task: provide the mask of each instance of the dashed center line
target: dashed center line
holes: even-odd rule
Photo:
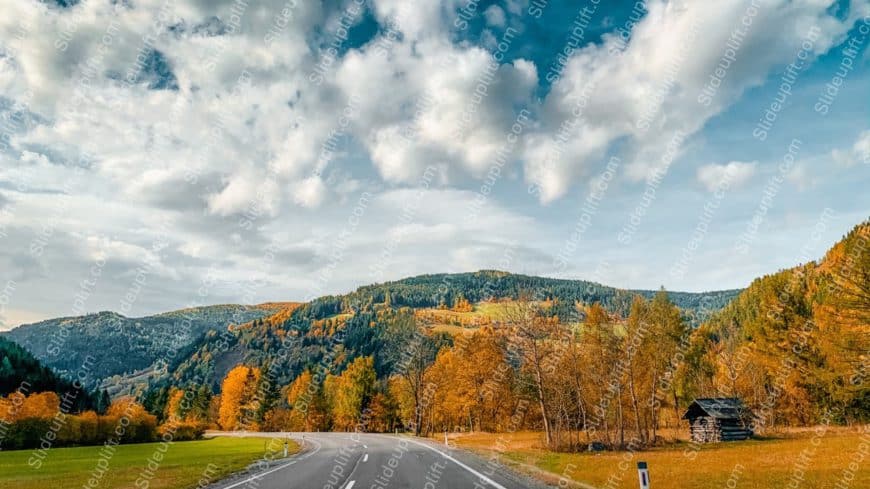
[[[368,458],[368,454],[364,454],[363,461],[363,462],[367,462]]]

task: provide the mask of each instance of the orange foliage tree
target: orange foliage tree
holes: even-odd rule
[[[260,407],[260,401],[257,390],[261,379],[261,373],[258,368],[238,365],[229,372],[222,383],[220,406],[218,416],[219,425],[225,430],[252,429],[256,430],[256,415]]]

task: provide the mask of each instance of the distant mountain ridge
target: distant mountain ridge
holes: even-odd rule
[[[76,411],[87,409],[94,409],[101,410],[107,406],[107,401],[103,401],[97,392],[91,392],[81,389],[72,381],[57,375],[49,368],[43,365],[28,351],[14,342],[0,336],[0,397],[16,392],[26,395],[42,392],[54,392],[61,396],[68,395],[71,410]],[[88,375],[89,364],[84,364],[75,378],[82,380]],[[3,416],[9,414],[4,412]]]
[[[625,317],[635,295],[653,297],[654,291],[626,291],[587,281],[544,278],[490,270],[476,272],[423,275],[395,281],[361,287],[349,294],[321,297],[303,305],[291,313],[258,319],[227,332],[209,332],[197,347],[177,357],[179,361],[171,366],[158,383],[172,385],[209,384],[217,391],[220,381],[237,364],[253,365],[269,371],[277,384],[287,384],[304,370],[320,365],[339,373],[348,362],[360,357],[372,356],[378,377],[386,375],[397,365],[399,353],[405,350],[419,327],[428,328],[435,344],[448,343],[447,332],[432,327],[431,321],[423,317],[415,317],[417,313],[455,309],[462,303],[470,316],[482,316],[492,324],[494,318],[487,317],[487,304],[497,305],[499,301],[510,301],[525,296],[548,303],[548,313],[567,322],[576,322],[577,303],[601,303],[616,316]],[[695,323],[728,303],[740,291],[719,291],[707,293],[669,293],[675,303],[682,307],[686,318]]]
[[[151,367],[158,359],[168,357],[199,339],[208,331],[218,328],[222,329],[231,323],[243,323],[273,314],[285,306],[279,304],[267,304],[259,306],[221,305],[190,308],[138,318],[129,318],[114,312],[106,311],[75,317],[63,317],[20,326],[2,335],[27,349],[44,364],[60,374],[69,377],[83,364],[88,356],[92,357],[92,374],[94,383],[111,376],[139,371]]]
[[[207,342],[206,336],[211,332],[225,331],[229,325],[249,323],[278,314],[281,323],[293,320],[298,315],[306,320],[316,320],[336,315],[349,308],[382,302],[389,293],[394,307],[436,307],[442,303],[451,304],[460,297],[475,303],[491,298],[516,298],[520,293],[528,292],[540,297],[558,299],[556,313],[566,317],[573,311],[575,302],[599,302],[614,313],[625,315],[635,294],[650,298],[655,291],[618,289],[587,281],[530,276],[490,270],[476,272],[422,275],[384,283],[363,286],[345,295],[320,297],[303,306],[291,317],[291,313],[298,303],[267,303],[256,306],[220,305],[184,309],[140,318],[130,318],[108,311],[83,316],[52,319],[18,327],[1,335],[24,346],[46,365],[63,375],[71,375],[89,353],[96,358],[93,376],[101,380],[116,376],[142,376],[154,369],[156,360],[167,358],[178,360],[182,352],[193,351]],[[671,299],[697,324],[704,317],[720,309],[738,294],[739,289],[701,293],[669,292]]]

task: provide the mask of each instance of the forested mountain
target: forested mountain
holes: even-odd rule
[[[734,300],[699,329],[697,349],[706,353],[693,368],[698,372],[709,372],[707,390],[712,391],[715,383],[726,395],[739,395],[756,409],[772,411],[805,423],[818,422],[826,417],[841,419],[870,418],[870,388],[866,379],[870,373],[870,222],[863,222],[828,251],[822,260],[805,264],[757,279]]]
[[[44,364],[62,375],[73,376],[86,362],[86,357],[91,356],[88,386],[94,385],[104,378],[150,368],[158,359],[171,357],[177,351],[199,340],[208,331],[226,329],[227,325],[233,323],[240,324],[272,314],[283,308],[285,304],[265,304],[260,306],[218,305],[185,309],[141,318],[129,318],[113,312],[103,312],[77,317],[58,318],[21,326],[3,334],[8,338],[23,346]]]
[[[338,297],[327,297],[320,300],[322,307],[340,308],[342,304],[364,304],[368,302],[382,302],[389,291],[392,306],[425,307],[434,307],[453,304],[459,297],[474,303],[491,299],[516,299],[522,294],[529,294],[538,299],[558,299],[554,313],[566,319],[574,313],[575,302],[589,303],[598,302],[610,311],[625,317],[628,313],[634,296],[639,295],[648,299],[653,297],[657,291],[619,289],[588,281],[546,278],[488,270],[471,273],[422,275],[392,282],[361,287],[353,293]],[[725,290],[701,293],[668,292],[672,301],[694,319],[701,319],[710,313],[719,310],[738,294],[740,290]]]
[[[115,396],[131,393],[160,423],[179,418],[195,427],[218,426],[227,429],[302,430],[353,429],[359,422],[378,432],[404,427],[421,433],[448,429],[503,430],[516,407],[531,403],[522,427],[545,430],[550,447],[573,449],[583,446],[578,434],[596,435],[610,447],[624,447],[629,435],[645,446],[659,443],[658,428],[679,425],[681,410],[696,397],[740,396],[754,412],[759,432],[768,424],[802,424],[864,420],[870,416],[866,379],[870,333],[870,224],[863,222],[819,260],[757,279],[746,290],[699,293],[621,290],[589,282],[525,276],[495,271],[428,275],[362,287],[345,295],[321,297],[305,304],[289,303],[199,308],[132,320],[110,313],[48,321],[11,332],[36,342],[50,358],[59,350],[79,357],[52,357],[69,373],[91,353],[101,373],[134,372],[105,382]],[[195,399],[192,408],[180,399]]]
[[[591,282],[528,276],[496,271],[482,271],[469,273],[424,275],[386,283],[366,286],[346,295],[321,297],[301,306],[290,315],[255,320],[233,331],[210,331],[200,345],[191,347],[190,355],[177,355],[179,361],[170,366],[174,383],[196,382],[217,385],[230,369],[239,363],[271,366],[282,382],[291,380],[306,368],[322,363],[327,354],[330,368],[338,370],[357,357],[374,355],[374,368],[380,377],[388,372],[414,332],[414,311],[453,308],[459,303],[515,300],[525,293],[530,299],[549,302],[548,314],[569,323],[578,321],[576,304],[599,303],[617,317],[626,317],[634,296],[653,298],[655,291],[626,291]],[[732,290],[703,293],[669,292],[670,299],[682,309],[687,319],[692,322],[721,308],[740,291]],[[475,319],[492,322],[486,315],[474,315]],[[443,344],[444,338],[435,341]]]
[[[78,389],[71,381],[57,375],[50,369],[42,364],[28,351],[10,340],[0,337],[0,398],[16,392],[24,394],[39,392],[54,392],[61,396],[68,392],[72,400],[71,410],[78,411],[86,409],[93,409],[100,410],[107,406],[107,400],[97,394]]]
[[[659,443],[658,428],[679,425],[682,410],[696,397],[740,396],[754,413],[753,427],[762,433],[769,425],[859,422],[870,417],[866,378],[870,335],[870,224],[863,222],[819,260],[757,279],[745,291],[707,294],[620,291],[591,283],[546,279],[489,271],[451,275],[429,275],[365,287],[347,295],[322,297],[292,311],[207,334],[201,345],[191,347],[144,396],[145,405],[155,413],[172,411],[172,400],[182,395],[203,396],[202,385],[215,394],[212,421],[227,429],[345,430],[366,422],[366,429],[391,430],[397,426],[427,432],[449,429],[503,430],[517,406],[532,402],[523,426],[544,430],[551,447],[573,449],[583,445],[577,433],[597,434],[608,446],[623,447],[630,436],[644,446]],[[710,316],[697,328],[698,306],[707,304]],[[736,294],[736,298],[719,311],[714,308]]]
[[[102,312],[84,316],[53,319],[19,327],[3,334],[25,347],[46,365],[62,374],[73,374],[82,364],[88,354],[93,357],[92,382],[117,376],[112,382],[127,389],[131,384],[147,381],[159,360],[175,365],[198,362],[185,355],[214,348],[215,338],[231,324],[244,324],[273,315],[272,323],[287,323],[286,328],[306,332],[318,321],[339,318],[348,311],[357,311],[348,324],[351,345],[356,345],[357,324],[368,326],[373,304],[382,303],[388,294],[393,308],[403,307],[420,308],[453,305],[458,299],[476,302],[486,299],[515,299],[522,293],[529,293],[538,298],[554,300],[553,314],[568,319],[574,313],[574,302],[599,302],[616,314],[626,315],[633,295],[652,297],[653,291],[626,291],[591,282],[527,276],[494,271],[471,273],[425,275],[386,283],[361,287],[352,293],[339,296],[325,296],[305,305],[289,317],[296,303],[273,303],[257,306],[219,305],[186,309],[140,318],[128,318],[113,312]],[[267,357],[269,353],[261,349],[269,346],[276,333],[256,323],[253,328],[226,338],[238,350],[220,356],[215,367],[220,375],[228,369],[221,362],[232,358]],[[740,291],[731,290],[701,293],[674,292],[669,295],[694,323],[723,306]],[[317,360],[316,345],[305,343],[294,354],[296,367]],[[378,342],[366,335],[360,338],[362,354],[373,349]],[[209,382],[219,381],[214,379],[209,371]],[[203,365],[197,365],[199,370],[208,369]],[[379,328],[377,334],[388,334]]]

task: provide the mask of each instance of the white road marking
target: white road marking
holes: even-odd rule
[[[231,485],[221,488],[224,489],[231,489],[235,488],[252,481],[260,478],[264,476],[282,469],[287,467],[293,464],[297,461],[306,459],[316,453],[321,449],[322,445],[317,444],[317,448],[313,451],[308,453],[301,457],[293,461],[284,464],[272,469],[265,472],[260,473],[249,478]]]
[[[356,481],[352,480],[350,481],[349,481],[347,485],[346,485],[344,489],[352,489]]]
[[[366,449],[367,449],[367,445],[363,445],[363,448]]]
[[[292,464],[285,464],[265,472],[261,473],[250,478],[229,486],[222,489],[231,489],[237,487],[264,476],[277,471]]]
[[[454,458],[448,454],[426,444],[409,438],[405,438],[410,442],[422,446],[435,452],[452,461],[469,472],[478,477],[483,481],[491,485],[497,489],[506,489],[505,487],[465,464]]]
[[[363,460],[363,462],[367,462],[368,458],[368,454],[365,454]]]

